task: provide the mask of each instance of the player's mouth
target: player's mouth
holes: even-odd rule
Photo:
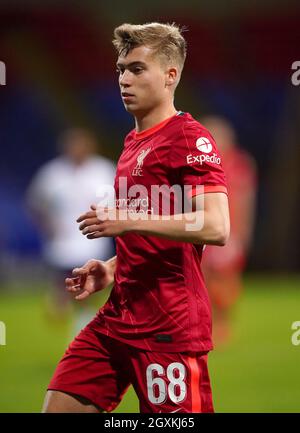
[[[122,92],[122,98],[124,102],[129,102],[133,99],[131,98],[134,98],[134,95],[131,94],[126,92]]]

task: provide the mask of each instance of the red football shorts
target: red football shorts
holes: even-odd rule
[[[184,413],[213,412],[212,396],[207,365],[207,353],[172,353],[152,352],[135,348],[97,332],[97,320],[95,317],[80,333],[71,344],[61,360],[49,385],[47,390],[56,390],[80,396],[87,399],[98,408],[108,412],[114,410],[121,400],[128,387],[132,384],[139,399],[141,412],[147,413],[172,412]]]

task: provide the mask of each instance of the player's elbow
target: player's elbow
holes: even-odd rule
[[[229,238],[230,232],[230,228],[229,221],[225,220],[227,221],[223,220],[216,228],[215,226],[215,242],[214,244],[218,246],[225,246]]]
[[[230,223],[229,210],[227,206],[222,211],[215,215],[215,218],[211,221],[213,221],[212,225],[214,230],[213,229],[214,235],[214,240],[213,244],[219,246],[225,246],[229,238],[230,234]]]
[[[220,224],[221,225],[211,227],[209,231],[207,232],[205,236],[203,236],[203,232],[200,231],[196,237],[196,238],[193,243],[200,244],[204,244],[220,246],[225,246],[228,240],[229,236],[229,232],[228,228],[224,225]]]
[[[226,229],[222,228],[216,233],[215,245],[220,246],[225,246],[227,242],[229,237],[229,233],[227,233]]]
[[[197,238],[195,243],[222,246],[226,245],[229,238],[230,232],[230,222],[228,213],[223,213],[219,212],[212,214],[207,214],[206,220],[204,221],[204,225],[201,230],[200,229],[196,235],[196,239]]]
[[[211,232],[207,243],[218,246],[225,246],[229,238],[230,233],[230,229],[229,222],[224,220],[223,220],[212,226]]]

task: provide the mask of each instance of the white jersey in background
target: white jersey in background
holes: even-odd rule
[[[102,238],[93,242],[83,237],[76,222],[79,215],[83,214],[90,205],[99,201],[99,196],[104,185],[114,185],[115,165],[107,158],[96,156],[91,157],[79,165],[75,165],[70,159],[63,156],[50,161],[40,168],[29,187],[28,196],[30,206],[44,216],[44,225],[41,221],[42,226],[46,225],[48,235],[43,244],[44,257],[47,263],[57,268],[68,269],[80,266],[91,258],[97,258],[101,260],[105,260],[112,256],[112,241],[108,238]]]

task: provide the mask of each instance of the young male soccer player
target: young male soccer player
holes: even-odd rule
[[[94,319],[73,341],[60,362],[48,388],[44,408],[44,412],[88,412],[111,411],[118,405],[128,386],[132,384],[139,398],[141,412],[213,412],[213,406],[207,364],[207,354],[212,349],[211,334],[211,310],[200,267],[203,244],[225,245],[229,233],[229,215],[225,180],[218,151],[210,133],[190,115],[176,110],[173,102],[175,88],[179,82],[186,54],[186,43],[177,25],[152,23],[143,25],[124,24],[115,29],[113,41],[118,53],[117,65],[121,95],[126,109],[135,117],[135,129],[127,135],[123,151],[118,164],[115,183],[117,209],[114,218],[107,218],[107,211],[98,212],[95,206],[78,219],[82,233],[91,239],[109,236],[116,238],[117,256],[105,262],[90,260],[81,268],[73,270],[74,277],[66,280],[67,289],[75,294],[76,299],[83,299],[115,282],[110,297]],[[169,188],[176,185],[181,187],[190,185],[186,192],[194,207],[188,212],[177,212],[182,208],[177,194],[170,194],[170,212],[164,208],[165,188],[159,198],[152,198],[153,186]],[[135,213],[144,216],[139,218],[124,217],[124,212],[129,216]],[[190,229],[191,217],[197,222]]]

